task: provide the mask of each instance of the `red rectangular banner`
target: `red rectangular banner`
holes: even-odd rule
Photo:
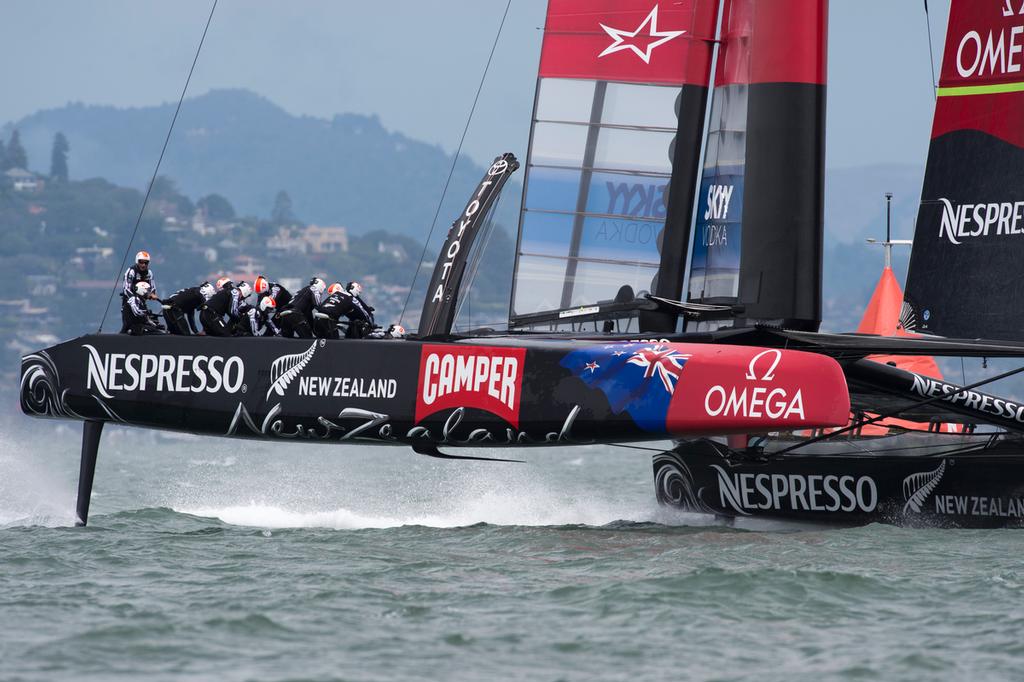
[[[445,409],[473,408],[492,413],[518,428],[526,350],[521,348],[439,345],[423,345],[421,354],[415,418],[417,424],[430,415]]]
[[[693,84],[706,86],[708,82],[718,0],[681,0],[672,2],[649,0],[550,0],[548,10],[539,73],[541,77],[588,79],[671,85]]]

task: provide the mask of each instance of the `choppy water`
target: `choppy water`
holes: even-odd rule
[[[399,449],[257,445],[111,429],[104,435],[90,528],[72,529],[79,433],[36,421],[0,436],[0,679],[443,680],[742,679],[1019,679],[1024,673],[1024,534],[1020,531],[910,530],[879,526],[809,531],[745,530],[722,527],[705,518],[668,513],[653,502],[649,454],[626,450],[530,451],[524,465],[433,461]]]

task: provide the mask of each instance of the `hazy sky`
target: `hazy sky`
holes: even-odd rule
[[[193,95],[218,87],[244,87],[260,93],[293,113],[327,118],[343,111],[378,115],[385,126],[452,151],[457,144],[506,0],[333,0],[220,0],[189,91]],[[0,39],[9,61],[0,74],[0,124],[16,120],[39,109],[60,106],[70,101],[121,106],[146,105],[177,100],[211,5],[210,0],[37,0],[5,3]],[[922,164],[926,153],[933,103],[923,0],[831,0],[828,105],[828,165],[833,167],[885,162]],[[524,156],[546,1],[513,0],[467,141],[467,152],[480,161],[507,150]],[[930,1],[936,64],[940,57],[949,0]]]

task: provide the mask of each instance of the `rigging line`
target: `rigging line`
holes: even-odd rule
[[[97,333],[101,333],[112,301],[120,282],[121,274],[126,265],[127,259],[142,219],[170,139],[192,76],[195,68],[216,8],[218,0],[214,0],[209,14],[178,102],[157,161],[132,232],[121,261],[120,269],[115,273],[115,284],[110,293]]]
[[[930,26],[930,19],[927,0],[924,0],[924,7],[928,37],[929,59],[931,71],[931,77],[933,88],[933,100],[937,100],[937,90],[938,84],[936,79],[934,57],[932,41],[932,34]]]
[[[649,451],[659,453],[671,452],[673,450],[671,448],[667,450],[664,448],[654,448],[641,446],[629,445],[617,443],[608,443],[608,445],[615,447],[638,450]]]
[[[937,395],[876,416],[872,418],[852,423],[833,432],[814,437],[797,444],[772,453],[772,455],[784,454],[811,444],[830,439],[841,434],[856,430],[887,418],[896,417],[908,410],[920,407],[945,399],[951,399],[966,393],[981,386],[1001,380],[1020,373],[1024,372],[1024,365],[1015,369],[990,378],[983,379],[970,385],[964,386],[954,393]]]
[[[407,309],[420,270],[441,210],[465,140],[491,63],[512,1],[508,0],[486,63],[465,125],[446,180],[419,260],[406,298],[398,321],[400,325]]]

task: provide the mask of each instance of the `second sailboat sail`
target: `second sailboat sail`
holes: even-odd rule
[[[630,303],[648,292],[679,299],[688,238],[718,6],[718,0],[690,0],[657,3],[650,0],[550,0],[546,21],[521,216],[510,322],[512,326],[556,325],[594,316],[600,302]]]
[[[827,0],[725,0],[706,155],[700,188],[688,296],[692,302],[741,306],[726,314],[747,322],[768,321],[791,328],[816,330],[820,321],[823,229]]]

